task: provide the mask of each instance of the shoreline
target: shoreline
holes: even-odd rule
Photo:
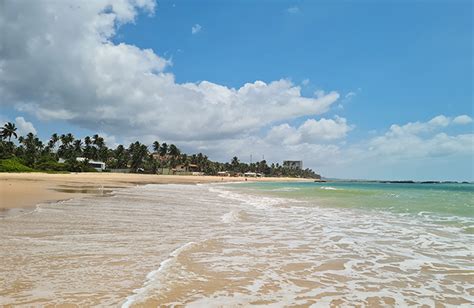
[[[38,173],[0,173],[0,217],[5,217],[18,212],[24,212],[30,210],[34,210],[37,204],[56,202],[89,195],[106,195],[111,193],[116,190],[138,185],[155,184],[191,184],[237,182],[264,182],[313,181],[312,179],[290,178],[255,178],[235,177],[172,175],[132,174],[106,173],[76,173],[60,174]]]

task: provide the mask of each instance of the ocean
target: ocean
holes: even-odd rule
[[[73,304],[81,306],[119,306],[126,307],[187,306],[191,307],[282,306],[346,307],[359,306],[378,307],[382,306],[471,307],[474,303],[474,184],[391,184],[354,182],[312,183],[286,183],[247,183],[233,184],[171,185],[147,185],[119,190],[108,196],[92,196],[55,203],[38,205],[35,211],[0,219],[0,305],[27,306]]]

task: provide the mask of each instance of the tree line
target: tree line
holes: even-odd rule
[[[51,135],[50,139],[43,142],[34,133],[29,133],[25,136],[18,136],[15,124],[8,122],[0,130],[0,160],[13,159],[34,170],[47,171],[64,171],[77,172],[96,171],[88,165],[88,161],[100,161],[105,162],[108,169],[128,169],[132,172],[141,172],[155,174],[165,169],[173,169],[180,165],[186,168],[192,165],[194,169],[208,175],[216,175],[222,171],[227,171],[232,175],[253,172],[272,177],[283,176],[313,178],[320,178],[320,176],[310,169],[298,170],[286,168],[277,163],[268,165],[265,160],[248,164],[240,161],[237,157],[233,157],[230,162],[223,163],[212,161],[205,155],[200,153],[190,155],[183,153],[176,145],[163,142],[155,141],[149,146],[138,141],[132,143],[127,147],[120,144],[114,149],[106,146],[104,138],[97,134],[80,139],[76,138],[70,133],[59,135],[55,133]],[[78,161],[77,157],[85,157],[85,161]],[[12,138],[17,139],[17,143],[12,142]],[[64,163],[59,163],[60,159],[64,160]]]

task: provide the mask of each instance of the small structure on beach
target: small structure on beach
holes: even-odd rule
[[[244,176],[247,177],[260,177],[264,176],[260,173],[252,172],[248,172],[244,173]]]
[[[218,177],[219,176],[228,177],[230,176],[230,173],[227,171],[221,171],[217,172]]]

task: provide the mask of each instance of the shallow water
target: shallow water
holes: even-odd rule
[[[448,212],[401,210],[394,205],[359,204],[346,196],[316,195],[304,189],[333,193],[340,187],[327,184],[279,184],[201,185],[150,185],[120,190],[110,197],[91,197],[54,204],[42,205],[34,212],[0,220],[0,304],[36,305],[61,304],[132,306],[181,305],[204,307],[251,305],[353,306],[358,304],[366,306],[421,305],[471,306],[474,302],[473,235],[466,231],[472,223],[471,216]],[[367,190],[358,194],[370,198],[380,199],[380,193]],[[406,189],[400,189],[397,194],[404,196]],[[417,192],[421,199],[426,194]],[[348,205],[343,200],[354,202]]]

